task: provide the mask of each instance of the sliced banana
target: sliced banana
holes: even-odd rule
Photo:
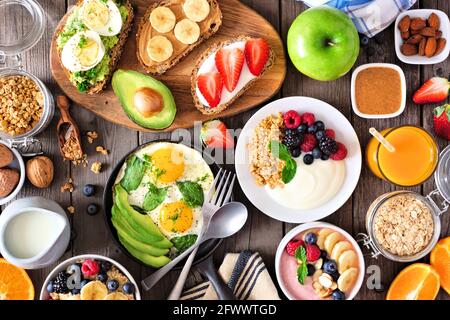
[[[162,62],[168,59],[172,56],[173,52],[173,48],[172,44],[168,38],[164,36],[159,35],[152,38],[151,38],[147,45],[147,51],[149,55],[150,58],[156,62]]]
[[[96,280],[97,281],[92,281],[88,283],[81,289],[80,296],[81,300],[102,300],[107,296],[108,292],[108,290],[105,284],[100,281]]]
[[[335,245],[331,253],[330,258],[331,259],[337,261],[339,257],[344,251],[353,249],[352,248],[352,245],[347,241],[343,240],[345,241],[340,241],[337,243]]]
[[[324,242],[324,246],[325,250],[329,253],[331,253],[336,243],[342,240],[342,238],[339,232],[333,232],[327,236]]]
[[[358,257],[355,251],[353,250],[347,250],[342,253],[339,257],[337,261],[338,269],[339,273],[341,274],[347,270],[353,267],[358,267]]]
[[[341,291],[347,294],[352,288],[354,285],[357,279],[358,275],[358,269],[356,268],[349,268],[341,274],[337,282],[338,288]]]
[[[176,17],[172,10],[167,7],[161,6],[156,8],[151,12],[150,17],[150,22],[152,27],[157,31],[161,33],[165,33],[169,32],[174,28],[176,21]]]
[[[183,19],[177,23],[174,30],[174,34],[177,39],[181,42],[188,45],[194,43],[199,39],[200,35],[200,28],[197,23],[189,19]]]
[[[325,249],[324,246],[324,244],[325,240],[329,234],[333,233],[333,231],[332,229],[324,228],[320,230],[319,229],[317,240],[317,244],[321,250]]]
[[[208,1],[206,0],[186,0],[184,4],[183,5],[183,10],[186,16],[190,19],[196,22],[200,22],[207,18],[210,12],[210,6]]]
[[[127,296],[124,294],[120,292],[113,292],[115,293],[111,293],[105,296],[103,300],[129,300]]]

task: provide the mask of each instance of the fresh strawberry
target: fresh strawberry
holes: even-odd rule
[[[325,132],[325,136],[335,139],[335,131],[332,129],[326,129]]]
[[[201,129],[200,138],[207,147],[214,148],[219,148],[226,149],[234,147],[234,141],[233,137],[223,122],[217,119],[204,122]]]
[[[304,134],[303,142],[301,143],[300,147],[301,151],[306,152],[310,152],[317,146],[318,142],[316,138],[313,134]]]
[[[313,125],[315,121],[315,117],[314,114],[308,112],[301,115],[302,124],[303,122],[309,126]]]
[[[81,270],[84,276],[86,277],[90,277],[94,276],[98,274],[100,270],[100,267],[98,263],[94,260],[91,260],[89,259],[84,261],[81,267]]]
[[[344,144],[337,142],[338,148],[335,154],[330,155],[330,158],[333,160],[342,160],[346,158],[347,154],[347,150]]]
[[[222,48],[216,53],[215,57],[215,61],[217,69],[221,75],[225,86],[228,91],[231,92],[235,89],[239,80],[240,76],[243,66],[245,60],[243,51],[238,48],[226,49],[228,48]]]
[[[268,44],[265,39],[260,38],[255,39],[250,39],[246,41],[245,48],[245,55],[248,67],[251,73],[256,76],[259,76],[264,68],[269,58],[270,48]]]
[[[211,108],[215,107],[220,104],[222,90],[223,86],[222,76],[217,72],[213,71],[199,75],[197,79],[197,85],[201,93],[208,103]]]
[[[434,130],[436,134],[437,135],[447,140],[450,140],[450,104],[446,104],[446,105],[441,106],[434,109],[433,113],[434,115],[433,119],[434,125]]]
[[[305,246],[305,243],[301,240],[291,240],[286,246],[286,253],[287,251],[288,255],[293,256],[295,255],[295,251],[296,251],[298,247],[303,246]]]
[[[306,246],[306,257],[308,262],[313,262],[317,261],[320,257],[321,256],[321,252],[318,246],[314,244],[310,244]]]
[[[447,99],[450,87],[450,83],[447,78],[437,77],[433,77],[427,81],[414,93],[413,98],[414,103],[419,104],[438,103],[446,100]]]

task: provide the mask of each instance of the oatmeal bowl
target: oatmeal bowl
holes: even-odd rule
[[[365,270],[363,255],[357,243],[352,236],[342,229],[329,223],[319,222],[313,222],[300,225],[290,231],[281,241],[278,247],[275,259],[275,266],[277,281],[286,297],[292,300],[351,300],[356,296],[363,282]]]

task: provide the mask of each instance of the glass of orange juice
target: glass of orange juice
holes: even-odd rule
[[[378,177],[389,181],[397,185],[408,187],[418,185],[424,182],[432,175],[436,168],[438,161],[438,148],[432,136],[423,128],[411,125],[406,125],[387,129],[380,132],[384,137],[396,150],[392,152],[381,145],[377,139],[373,138],[369,141],[366,150],[366,161],[371,171]]]

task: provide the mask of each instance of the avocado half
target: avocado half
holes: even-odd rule
[[[168,127],[173,123],[176,113],[176,106],[174,98],[169,88],[159,81],[147,75],[131,70],[120,70],[115,71],[112,78],[112,87],[114,92],[119,99],[125,112],[132,121],[143,127],[151,129],[163,129]],[[161,95],[163,102],[163,106],[161,111],[151,116],[146,116],[139,112],[134,103],[134,95],[138,90],[144,88],[148,88],[153,90]]]

